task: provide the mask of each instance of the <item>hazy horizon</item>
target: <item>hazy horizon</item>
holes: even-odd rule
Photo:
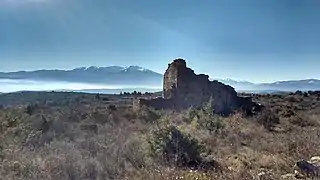
[[[22,79],[18,80],[10,79],[0,79],[0,91],[1,93],[5,93],[21,91],[53,91],[51,90],[60,91],[66,91],[89,90],[117,90],[124,89],[147,89],[156,91],[163,88],[161,86],[157,87],[151,86],[141,86],[119,85],[96,84],[92,83],[71,82],[59,81],[50,81],[32,80]]]
[[[280,80],[311,79],[320,79],[318,68],[320,64],[320,25],[318,21],[320,17],[320,1],[314,0],[305,1],[297,0],[260,0],[245,0],[241,1],[233,0],[220,1],[216,0],[184,1],[180,0],[174,1],[165,0],[159,1],[138,0],[134,1],[124,0],[97,0],[93,1],[79,0],[0,0],[0,62],[6,65],[0,67],[0,71],[9,71],[47,69],[71,69],[84,66],[119,66],[138,65],[157,72],[163,73],[172,59],[180,57],[186,59],[189,67],[193,68],[196,73],[204,73],[213,78],[223,79],[227,78],[245,80],[252,82],[272,82]]]
[[[0,93],[7,93],[23,91],[62,91],[66,92],[70,91],[79,92],[93,93],[112,94],[118,94],[121,92],[131,92],[135,91],[144,93],[145,92],[155,92],[162,91],[162,85],[159,81],[159,86],[145,85],[139,85],[117,84],[117,85],[98,83],[72,82],[55,80],[41,80],[19,79],[0,79]],[[274,86],[260,86],[259,87],[260,83],[255,83],[254,85],[238,84],[233,84],[225,83],[232,86],[236,91],[241,92],[253,92],[282,91],[286,91],[307,90],[315,90],[314,88],[308,89],[309,86],[307,86],[302,89],[299,88],[299,85],[295,87],[283,87],[279,89]]]

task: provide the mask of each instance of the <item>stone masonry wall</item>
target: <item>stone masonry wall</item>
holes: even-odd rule
[[[217,81],[210,81],[208,75],[202,74],[195,74],[193,70],[187,67],[186,61],[182,59],[175,59],[168,67],[164,75],[163,86],[163,98],[154,99],[148,100],[140,100],[135,106],[143,106],[141,105],[151,106],[157,109],[184,109],[190,107],[197,107],[201,106],[205,103],[209,102],[210,98],[214,99],[213,100],[213,104],[215,112],[219,113],[228,114],[233,111],[239,109],[243,107],[250,108],[256,104],[252,102],[237,96],[237,92],[235,91],[233,87],[229,86]]]

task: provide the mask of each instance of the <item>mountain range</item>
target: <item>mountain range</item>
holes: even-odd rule
[[[237,81],[230,79],[215,79],[217,80],[233,87],[237,90],[240,91],[254,92],[259,91],[269,92],[282,91],[286,91],[290,92],[299,90],[303,91],[316,90],[320,90],[320,80],[318,79],[312,79],[294,80],[282,81],[278,81],[271,83],[254,83],[246,81]]]
[[[137,66],[133,66],[123,67],[117,66],[101,67],[92,66],[86,67],[77,68],[70,70],[42,70],[30,71],[6,72],[0,72],[0,79],[19,79],[46,81],[53,81],[74,82],[78,83],[99,84],[116,85],[139,86],[143,85],[152,86],[161,86],[162,80],[163,75],[147,69]]]
[[[43,70],[29,71],[7,72],[0,72],[0,79],[27,80],[52,81],[71,82],[108,85],[135,86],[153,87],[162,88],[163,74],[158,73],[148,69],[138,66],[131,66],[125,67],[115,66],[101,67],[91,66],[89,67],[82,67],[69,70]],[[226,84],[230,85],[238,91],[245,91],[250,92],[263,91],[267,92],[278,91],[295,91],[300,90],[304,91],[313,90],[320,90],[320,80],[316,79],[291,80],[285,81],[279,81],[271,83],[254,83],[247,81],[238,81],[230,79],[214,79]]]

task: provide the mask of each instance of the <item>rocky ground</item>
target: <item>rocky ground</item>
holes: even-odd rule
[[[210,104],[198,109],[190,109],[180,112],[155,110],[146,108],[134,112],[131,108],[132,98],[143,95],[102,95],[75,93],[42,93],[26,92],[24,93],[0,94],[0,101],[0,152],[0,179],[12,180],[21,179],[39,180],[46,179],[57,180],[72,179],[95,179],[99,180],[110,179],[146,180],[153,179],[215,179],[219,180],[236,179],[261,179],[269,180],[302,178],[307,179],[304,175],[299,176],[290,175],[295,169],[296,162],[302,159],[308,160],[312,157],[320,155],[320,99],[318,93],[300,93],[269,95],[245,94],[245,96],[252,96],[254,101],[261,103],[265,106],[265,110],[259,114],[249,117],[245,117],[239,112],[227,117],[221,117],[212,113]],[[148,94],[142,96],[149,97],[154,95]]]

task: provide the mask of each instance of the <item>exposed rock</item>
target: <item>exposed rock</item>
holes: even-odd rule
[[[174,109],[178,110],[185,109],[191,107],[199,107],[208,102],[212,98],[213,102],[213,106],[216,113],[225,114],[229,114],[234,111],[241,109],[248,113],[252,113],[252,111],[259,111],[261,107],[257,104],[253,102],[250,98],[239,97],[233,87],[229,86],[217,81],[210,81],[208,75],[202,74],[195,74],[193,70],[187,67],[186,61],[182,59],[175,59],[168,67],[164,75],[163,88],[163,98],[151,99],[150,100],[144,99],[139,99],[134,103],[134,107],[140,107],[144,105],[153,107],[157,109]]]
[[[320,157],[316,156],[314,157],[312,157],[309,161],[303,160],[298,161],[296,164],[296,165],[299,169],[300,173],[308,177],[312,177],[313,178],[317,177],[320,178]]]
[[[320,178],[320,156],[313,156],[309,161],[303,160],[301,160],[297,161],[294,167],[294,173],[290,173],[283,175],[282,174],[282,179],[302,179],[311,178],[315,179]]]

